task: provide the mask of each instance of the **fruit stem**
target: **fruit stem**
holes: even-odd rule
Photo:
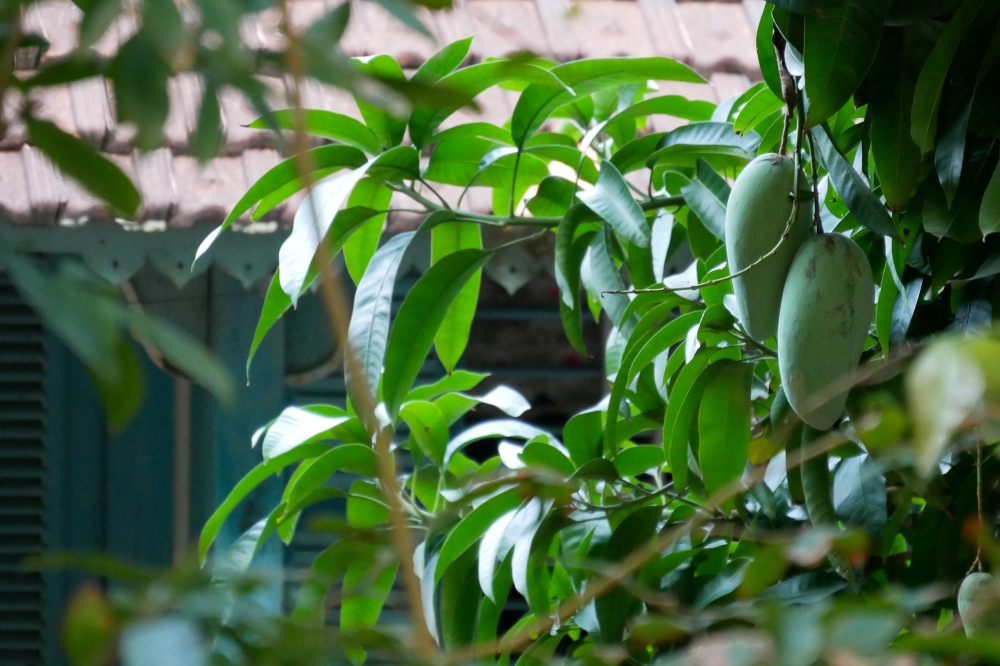
[[[824,232],[822,225],[820,210],[820,205],[818,192],[817,155],[811,130],[807,134],[807,138],[809,146],[813,194],[814,196],[814,221],[817,235],[822,235]]]
[[[982,543],[981,532],[983,525],[982,490],[982,463],[981,444],[977,443],[976,452],[976,477],[978,529],[977,534],[977,549],[975,561],[975,566],[979,572],[983,572],[982,555]]]

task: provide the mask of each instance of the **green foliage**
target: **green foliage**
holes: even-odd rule
[[[250,356],[280,317],[331,263],[341,250],[358,290],[344,345],[348,406],[291,407],[256,434],[264,460],[237,485],[205,526],[198,550],[203,562],[229,513],[264,479],[289,467],[283,497],[225,553],[215,553],[216,585],[238,580],[261,545],[275,534],[290,543],[305,511],[346,498],[346,512],[310,524],[339,538],[313,561],[284,631],[306,621],[315,637],[331,589],[342,599],[337,654],[360,662],[383,640],[381,659],[432,662],[432,638],[458,663],[501,662],[686,663],[712,653],[746,664],[880,663],[978,657],[998,662],[997,637],[966,638],[951,618],[954,587],[977,559],[1000,565],[990,526],[995,523],[996,422],[1000,397],[1000,342],[976,333],[990,326],[1000,270],[998,157],[998,11],[995,3],[773,0],[755,40],[765,81],[718,106],[657,94],[652,80],[703,81],[692,69],[667,58],[585,60],[555,65],[520,56],[464,66],[469,40],[449,44],[410,77],[387,55],[352,61],[314,46],[343,31],[345,14],[331,14],[302,36],[308,73],[354,91],[363,123],[321,110],[262,112],[255,126],[301,131],[331,142],[277,165],[257,181],[198,253],[247,210],[257,217],[298,191],[307,190],[267,296]],[[865,279],[810,325],[818,335],[851,336],[850,361],[821,387],[836,396],[827,432],[804,426],[794,410],[810,414],[780,358],[791,334],[756,341],[740,323],[725,240],[731,185],[757,155],[776,151],[786,141],[801,184],[781,206],[813,213],[813,228],[851,246]],[[483,268],[499,249],[552,234],[561,320],[570,343],[584,353],[583,311],[611,322],[604,358],[610,396],[551,432],[521,420],[529,404],[509,387],[476,388],[483,376],[461,370]],[[165,32],[129,43],[146,61],[109,64],[124,113],[150,141],[163,125],[153,102],[133,94],[141,76],[158,90],[161,68],[185,40]],[[508,126],[473,122],[440,129],[470,98],[500,83],[520,92]],[[430,266],[393,314],[391,297],[403,256],[429,234]],[[378,620],[395,580],[408,596],[413,635],[390,641]],[[419,229],[385,239],[381,229],[395,194],[428,215]],[[474,213],[437,197],[437,184],[491,190],[494,214]],[[72,175],[95,159],[62,157],[41,121],[31,121],[40,146]],[[84,39],[101,29],[118,4],[98,1],[85,7]],[[232,24],[224,2],[201,10],[228,50]],[[414,387],[433,346],[449,376]],[[460,429],[463,416],[484,403],[507,415]],[[646,132],[647,118],[663,113],[689,122],[668,132]],[[810,342],[796,357],[821,367],[833,346]],[[381,1],[411,25],[416,18],[404,2]],[[506,245],[488,245],[483,225],[508,233]],[[81,341],[79,354],[117,353],[110,335],[96,352]],[[806,255],[795,280],[810,281],[816,272]],[[788,78],[802,99],[782,100],[782,77]],[[688,268],[671,276],[664,268],[691,256]],[[398,97],[371,98],[374,81]],[[349,484],[328,484],[342,470],[355,475]],[[534,235],[509,234],[512,227],[535,227]],[[241,88],[258,101],[250,75]]]

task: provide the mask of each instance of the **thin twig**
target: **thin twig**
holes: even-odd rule
[[[818,191],[817,156],[811,129],[806,135],[809,146],[813,196],[814,200],[814,222],[817,235],[822,235],[824,232],[822,224]]]
[[[350,317],[339,282],[330,270],[330,257],[324,238],[317,227],[318,245],[315,259],[321,267],[319,277],[323,304],[338,343],[345,351],[345,363],[351,374],[360,385],[354,406],[368,429],[375,432],[375,448],[378,478],[388,503],[391,526],[390,534],[399,560],[408,602],[415,645],[420,656],[426,659],[435,652],[435,645],[426,627],[419,581],[415,574],[412,560],[413,548],[406,519],[399,494],[390,444],[391,431],[381,427],[375,414],[375,405],[359,361],[348,341],[348,328]],[[301,101],[301,84],[305,72],[298,46],[298,37],[292,28],[288,0],[277,0],[281,16],[281,29],[287,45],[286,56],[290,75],[289,92],[294,112],[296,166],[306,187],[306,199],[313,208],[313,220],[319,226],[319,217],[315,202],[311,195],[313,182],[306,135],[306,120]]]

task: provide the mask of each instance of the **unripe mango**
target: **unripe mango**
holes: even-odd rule
[[[794,166],[793,159],[771,153],[756,157],[737,177],[728,201],[726,217],[726,244],[728,265],[731,274],[744,269],[768,253],[779,243],[791,215]],[[797,249],[809,235],[811,227],[811,207],[808,201],[802,201],[789,234],[775,254],[732,281],[740,320],[749,335],[762,342],[776,333],[783,285],[790,265]],[[801,193],[809,193],[809,183],[800,170],[799,189]]]
[[[777,339],[779,369],[787,398],[793,409],[805,423],[819,430],[828,430],[844,412],[849,387],[842,385],[858,366],[873,315],[874,286],[871,269],[864,252],[847,236],[830,233],[811,237],[801,245],[788,272],[781,300]]]
[[[959,589],[957,604],[967,637],[973,638],[982,637],[995,639],[1000,638],[1000,589],[994,576],[984,572],[974,572],[965,577]]]

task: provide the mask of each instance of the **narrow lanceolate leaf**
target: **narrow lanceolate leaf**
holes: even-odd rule
[[[531,85],[522,93],[516,106],[511,121],[512,136],[516,145],[523,146],[528,139],[556,109],[599,90],[629,83],[643,83],[649,80],[669,80],[701,83],[705,80],[689,67],[668,58],[616,58],[604,59],[579,60],[554,67],[550,72],[562,81],[569,88],[559,89],[549,86]]]
[[[426,60],[417,70],[411,78],[411,81],[434,83],[455,70],[463,61],[468,53],[473,38],[470,37],[452,42]]]
[[[371,177],[367,177],[360,180],[355,186],[347,200],[347,207],[362,207],[380,212],[368,219],[356,228],[343,246],[344,258],[349,273],[355,284],[359,282],[378,246],[387,213],[381,212],[387,210],[393,191],[381,181]]]
[[[650,229],[641,208],[633,198],[623,177],[609,160],[602,164],[597,184],[594,188],[579,195],[583,203],[609,223],[622,237],[640,247],[645,248],[649,247]]]
[[[485,263],[493,253],[473,249],[459,251],[445,257],[431,267],[412,288],[400,308],[390,334],[385,359],[385,371],[383,377],[383,398],[390,417],[395,420],[400,405],[420,370],[448,309],[466,283]]]
[[[466,516],[450,531],[441,548],[440,555],[435,571],[435,578],[439,579],[448,566],[479,540],[491,526],[497,523],[502,517],[511,512],[524,500],[519,488],[511,488],[485,501]]]
[[[295,305],[305,285],[307,276],[320,243],[326,235],[335,216],[355,186],[365,174],[370,163],[351,171],[317,184],[301,203],[294,217],[292,231],[279,250],[280,285]]]
[[[332,407],[320,410],[315,408],[305,409],[294,405],[285,409],[273,423],[268,427],[262,443],[262,454],[265,461],[275,458],[316,437],[345,423],[351,418],[340,410]]]
[[[772,41],[773,21],[772,15],[773,11],[773,5],[765,4],[756,33],[755,46],[764,81],[775,96],[779,98],[782,96],[781,84],[778,69],[777,58]]]
[[[305,132],[360,149],[367,153],[375,155],[381,152],[381,145],[372,131],[358,120],[349,116],[331,111],[314,109],[303,109],[301,114]],[[294,131],[298,129],[300,120],[296,117],[296,111],[292,109],[273,111],[271,118],[280,128]],[[259,118],[248,126],[255,129],[268,129],[272,126],[263,118]]]
[[[681,188],[685,201],[712,234],[721,239],[725,240],[725,227],[726,209],[725,205],[711,190],[698,180],[692,180]]]
[[[356,102],[367,127],[373,132],[383,148],[387,149],[399,145],[402,140],[406,127],[405,119],[396,118],[386,110],[375,105],[356,95]],[[355,65],[365,74],[384,80],[405,81],[405,75],[400,65],[390,56],[382,54],[371,57],[365,58],[353,58]]]
[[[935,149],[935,168],[949,208],[952,204],[959,185],[965,153],[966,133],[973,102],[969,101],[946,126]]]
[[[925,154],[934,149],[941,96],[951,63],[966,31],[973,20],[984,0],[964,0],[950,20],[926,61],[917,80],[911,107],[911,134],[914,141]]]
[[[276,322],[292,305],[292,301],[282,288],[279,269],[275,274],[269,286],[248,356],[247,363],[248,379],[250,366],[255,354],[266,335]],[[380,214],[376,210],[358,207],[345,209],[337,214],[326,237],[328,259],[332,261],[350,235],[368,220]],[[306,277],[305,287],[311,285],[318,275],[318,267],[313,265]]]
[[[804,23],[805,92],[808,99],[807,126],[818,125],[835,113],[849,100],[867,73],[876,53],[885,18],[893,0],[827,0],[818,14],[806,14]]]
[[[836,472],[833,487],[833,500],[838,518],[848,526],[856,526],[865,530],[872,539],[871,551],[876,553],[884,551],[883,536],[888,522],[886,485],[880,464],[867,455],[861,455],[846,459]]]
[[[318,456],[330,449],[326,444],[304,444],[253,468],[233,489],[208,520],[203,528],[199,541],[199,557],[202,564],[205,562],[208,550],[214,541],[226,519],[240,502],[254,489],[272,475],[276,474],[289,465],[300,460]]]
[[[238,218],[269,195],[299,181],[298,158],[288,158],[270,169],[251,186],[234,206],[221,225],[207,236],[196,251],[195,260],[202,256],[211,246],[220,233],[224,231]],[[319,147],[308,152],[308,162],[319,171],[341,168],[357,168],[365,164],[365,157],[363,152],[354,147],[333,145]]]
[[[512,80],[531,82],[544,88],[551,87],[561,90],[565,90],[565,84],[549,70],[523,62],[502,60],[481,63],[453,71],[439,80],[440,85],[448,87],[466,95],[471,99],[480,93],[497,84]],[[441,106],[429,106],[419,105],[414,109],[409,122],[410,137],[416,147],[422,148],[428,145],[430,138],[441,123],[461,107],[455,103]]]
[[[75,180],[87,190],[125,215],[133,216],[139,208],[141,197],[136,187],[117,166],[78,138],[65,132],[49,121],[40,120],[29,115],[26,119],[28,143],[42,151],[65,175]]]
[[[709,352],[702,351],[694,356],[680,371],[671,390],[665,414],[663,440],[666,460],[668,461],[675,488],[680,492],[687,487],[688,469],[688,436],[699,398],[706,382],[702,377],[709,360]]]
[[[408,232],[393,237],[375,253],[356,291],[353,310],[348,332],[348,343],[361,374],[358,378],[352,375],[352,363],[345,363],[345,374],[348,393],[354,405],[363,404],[362,390],[367,391],[367,400],[375,400],[389,336],[392,298],[396,274],[403,256],[415,234]]]
[[[572,252],[575,241],[585,233],[585,229],[581,228],[589,214],[589,208],[581,203],[569,209],[559,224],[556,233],[555,260],[555,274],[557,283],[560,289],[561,302],[571,309],[579,309],[579,302],[580,263],[582,256],[574,257]],[[597,225],[591,225],[595,230]]]
[[[910,108],[919,71],[934,43],[928,38],[925,31],[914,25],[901,28],[888,28],[884,30],[878,53],[871,69],[869,81],[869,109],[871,116],[871,149],[879,179],[888,207],[893,210],[899,209],[915,191],[920,177],[922,157],[920,149],[911,136]]]
[[[617,526],[603,551],[601,559],[609,563],[618,563],[647,545],[654,535],[662,515],[662,507],[648,506],[636,510]],[[641,609],[641,602],[632,594],[622,587],[616,587],[595,599],[595,610],[602,641],[609,643],[617,643],[621,641],[627,624]]]
[[[630,301],[628,295],[604,292],[624,290],[625,286],[614,260],[611,248],[612,239],[609,226],[596,233],[588,249],[590,261],[591,276],[600,301],[612,322],[627,338],[635,324],[634,317],[624,318]]]
[[[993,174],[984,193],[979,213],[979,223],[981,231],[985,235],[1000,230],[1000,164],[993,172]]]
[[[435,350],[447,373],[452,373],[468,342],[479,294],[481,271],[477,271],[462,288],[449,308],[435,338]],[[431,247],[431,260],[432,264],[457,251],[467,249],[483,249],[479,225],[475,223],[463,222],[451,222],[439,225],[432,230]]]
[[[899,235],[893,225],[889,212],[860,176],[837,149],[824,128],[817,128],[811,131],[822,162],[829,172],[831,180],[836,190],[842,197],[850,212],[864,225],[876,233],[900,241]]]
[[[424,455],[438,465],[442,464],[448,442],[448,425],[442,412],[434,403],[423,401],[405,402],[400,411],[400,415],[410,428],[411,436],[415,441]]]
[[[707,383],[700,407],[698,421],[699,443],[699,464],[701,468],[706,490],[710,493],[720,490],[741,477],[746,466],[749,449],[752,409],[750,399],[752,368],[750,364],[722,361],[714,371],[711,380]]]

